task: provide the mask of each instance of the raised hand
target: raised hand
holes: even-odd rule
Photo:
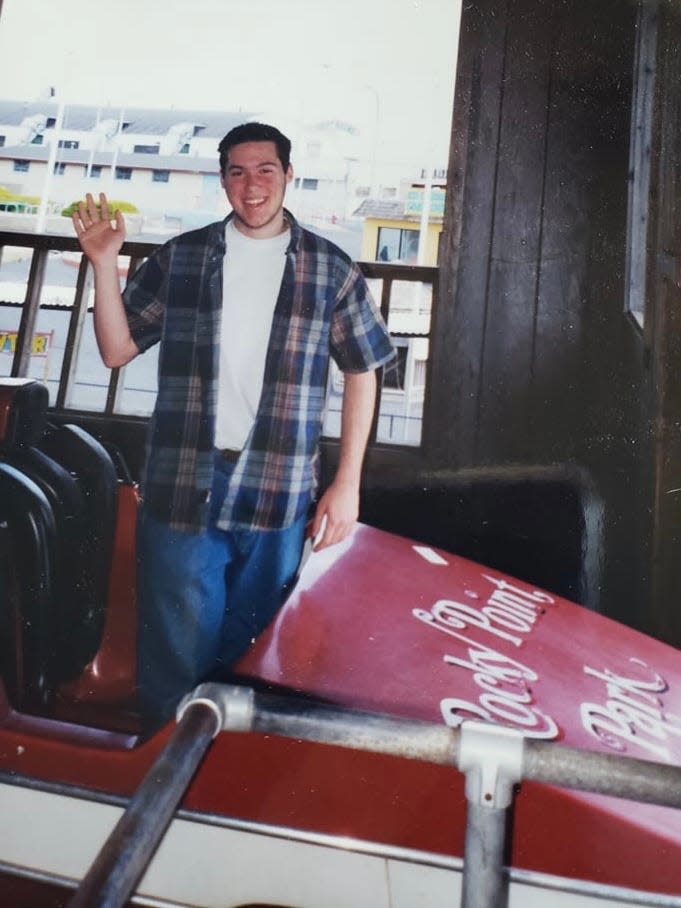
[[[125,239],[125,227],[123,215],[117,211],[113,223],[106,196],[101,192],[98,207],[92,195],[88,192],[85,202],[78,202],[77,212],[72,215],[72,221],[82,249],[93,266],[95,290],[94,321],[95,334],[103,362],[110,368],[120,367],[135,357],[140,352],[131,335],[121,294],[117,263],[118,255]]]
[[[105,193],[99,193],[99,208],[89,192],[84,202],[78,202],[77,211],[72,214],[72,221],[81,247],[93,266],[111,264],[115,262],[125,239],[125,223],[122,213],[117,210],[112,220]]]

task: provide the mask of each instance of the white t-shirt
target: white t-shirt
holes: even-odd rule
[[[239,232],[231,220],[226,227],[226,252],[223,271],[223,302],[221,328],[215,447],[242,450],[254,423],[263,385],[265,361],[269,343],[273,314],[283,277],[286,250],[290,242],[290,230],[269,239],[254,239]]]

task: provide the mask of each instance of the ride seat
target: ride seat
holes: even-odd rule
[[[97,652],[103,633],[116,511],[116,474],[110,458],[99,444],[75,426],[47,428],[48,393],[44,385],[33,381],[1,380],[0,385],[0,456],[38,486],[49,504],[56,527],[56,543],[51,565],[52,589],[52,628],[48,649],[44,650],[46,684],[52,693],[60,682],[77,677]]]
[[[118,477],[112,458],[100,442],[76,425],[67,424],[58,426],[49,426],[40,442],[41,451],[76,477],[83,496],[82,520],[83,524],[78,570],[80,584],[89,602],[96,608],[97,614],[88,614],[88,622],[91,632],[88,661],[93,657],[100,642],[108,593],[114,545],[118,500]]]
[[[55,593],[53,582],[57,543],[57,531],[52,509],[46,497],[37,485],[8,463],[0,463],[0,669],[10,702],[17,709],[46,706],[54,690],[51,676],[52,656],[56,626],[53,606]]]

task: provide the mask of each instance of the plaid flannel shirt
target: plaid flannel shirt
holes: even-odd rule
[[[218,524],[222,528],[274,529],[288,526],[308,512],[317,484],[319,443],[325,402],[329,355],[345,372],[369,372],[391,359],[395,354],[386,329],[359,269],[339,247],[301,227],[287,211],[291,232],[282,282],[275,307],[264,375],[264,383],[254,425],[235,467]],[[178,530],[197,531],[206,525],[212,483],[226,220],[176,237],[157,250],[131,278],[123,294],[131,335],[141,352],[161,340],[157,399],[149,430],[146,465],[142,483],[144,506],[151,514]]]

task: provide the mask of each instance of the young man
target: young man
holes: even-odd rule
[[[329,357],[333,357],[345,375],[339,465],[333,481],[316,505],[311,528],[318,550],[346,538],[358,516],[360,474],[375,401],[375,369],[395,355],[386,330],[357,266],[333,244],[301,227],[283,205],[286,188],[293,178],[289,140],[273,127],[252,122],[235,128],[219,143],[221,182],[233,211],[226,220],[172,239],[147,260],[120,295],[116,260],[125,236],[123,216],[117,213],[113,224],[103,194],[98,208],[90,194],[73,217],[76,233],[95,273],[95,333],[106,366],[121,366],[160,340],[158,397],[151,422],[138,531],[138,687],[142,712],[157,719],[168,718],[181,696],[205,678],[216,677],[242,654],[278,610],[298,566],[317,480],[317,466]]]

